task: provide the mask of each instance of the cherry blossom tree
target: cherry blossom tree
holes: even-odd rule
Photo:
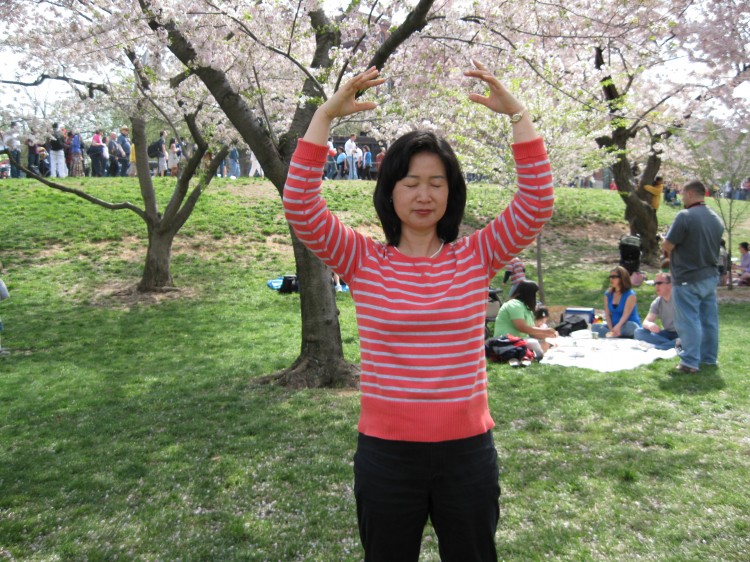
[[[74,50],[50,44],[47,34],[61,31],[73,21],[72,28],[105,44],[114,40],[112,32],[118,29],[114,21],[103,24],[103,12],[94,6],[71,2],[51,5],[51,20],[28,17],[41,3],[17,3],[11,11],[15,19],[11,18],[16,33],[4,44],[23,54],[18,61],[21,69],[38,60],[44,62],[35,80],[3,79],[0,83],[20,87],[24,93],[47,82],[59,82],[67,85],[73,95],[64,101],[64,109],[45,106],[43,115],[38,114],[39,107],[33,104],[24,115],[18,115],[20,108],[9,102],[3,109],[4,114],[17,120],[21,117],[29,130],[49,131],[51,122],[63,114],[68,119],[78,114],[84,123],[92,113],[102,115],[117,110],[130,116],[142,206],[127,201],[112,202],[90,194],[82,187],[74,187],[67,182],[42,177],[19,162],[19,166],[26,174],[51,188],[73,195],[106,209],[132,211],[145,223],[148,241],[143,272],[137,289],[142,292],[169,290],[174,286],[171,271],[171,251],[174,238],[191,215],[200,196],[208,185],[228,150],[225,146],[217,148],[209,162],[202,162],[211,141],[201,130],[208,111],[202,98],[194,97],[191,105],[163,94],[165,86],[142,62],[141,58],[131,46],[112,43],[100,60],[67,61],[73,55],[81,39],[76,33],[70,34],[69,41]],[[196,147],[185,162],[168,204],[163,208],[159,207],[148,163],[146,131],[146,120],[155,115],[176,128],[178,121],[184,121]],[[92,74],[95,70],[100,73],[99,80],[78,78],[73,73]],[[40,59],[38,49],[48,49]],[[50,27],[38,26],[40,20]],[[81,22],[89,22],[92,26],[83,26]]]
[[[578,162],[610,163],[632,233],[641,235],[646,257],[654,260],[659,252],[656,214],[647,202],[649,197],[642,186],[653,182],[673,134],[689,125],[690,120],[715,111],[720,106],[733,108],[736,122],[747,116],[748,98],[738,99],[734,91],[750,74],[750,9],[744,1],[645,0],[637,2],[607,2],[584,0],[559,2],[484,3],[472,5],[472,11],[458,18],[462,26],[434,25],[428,33],[443,45],[469,45],[475,49],[507,53],[515,68],[521,66],[552,89],[544,95],[536,95],[531,112],[544,118],[540,128],[551,143],[553,159],[556,140],[570,146],[550,125],[551,115],[564,120],[568,135],[575,127],[589,129],[569,136],[568,140],[588,145],[595,143],[599,150],[579,149]],[[566,179],[566,170],[556,168],[557,179]]]

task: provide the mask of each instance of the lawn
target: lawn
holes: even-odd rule
[[[0,273],[12,296],[0,304],[2,345],[11,352],[0,360],[0,559],[38,561],[68,560],[353,561],[361,559],[352,491],[352,467],[358,410],[357,392],[326,390],[291,391],[256,381],[292,363],[300,349],[298,296],[277,294],[265,287],[268,279],[293,271],[293,259],[278,194],[261,180],[215,181],[176,241],[172,270],[180,292],[136,299],[128,289],[138,281],[144,256],[143,227],[132,213],[107,211],[26,181],[0,182]],[[750,376],[745,351],[749,302],[737,297],[722,304],[720,368],[695,375],[672,375],[674,360],[610,374],[535,364],[522,370],[490,365],[490,400],[501,467],[501,522],[497,535],[498,553],[504,561],[561,560],[745,561],[750,550]],[[617,262],[617,239],[624,229],[620,199],[609,191],[559,189],[556,216],[542,239],[548,305],[600,306],[607,271]],[[332,207],[351,225],[369,232],[378,232],[367,182],[342,182],[326,189]],[[478,226],[511,195],[493,186],[471,186],[466,229]],[[100,196],[138,201],[138,189],[131,179],[104,180],[68,180]],[[358,343],[350,296],[337,294],[346,357],[358,362]],[[438,560],[435,536],[429,528],[425,535],[422,561]],[[645,315],[654,289],[638,288],[639,310]],[[677,210],[662,207],[659,221],[667,225]],[[532,247],[522,255],[533,275],[535,255]],[[742,226],[734,240],[750,239],[750,227]],[[158,189],[163,200],[170,196],[167,179]]]

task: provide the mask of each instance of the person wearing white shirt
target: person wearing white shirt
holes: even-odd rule
[[[50,177],[66,178],[68,174],[67,166],[65,162],[64,143],[64,135],[57,123],[53,123],[52,128],[52,134],[49,139],[50,157]]]
[[[356,135],[352,134],[349,140],[346,141],[344,149],[347,156],[347,160],[349,169],[349,179],[358,179],[356,168],[356,159],[355,161],[357,147],[356,142]]]

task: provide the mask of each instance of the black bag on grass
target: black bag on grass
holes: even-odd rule
[[[555,329],[560,336],[567,336],[576,331],[588,329],[588,324],[585,318],[581,316],[570,316],[566,319],[562,320],[558,326]]]
[[[534,360],[534,353],[527,347],[524,339],[509,334],[501,337],[488,339],[485,344],[485,350],[487,359],[493,362],[506,362],[512,359],[525,359]]]
[[[299,291],[298,281],[296,275],[284,275],[281,285],[279,289],[279,293],[284,294],[288,294]]]

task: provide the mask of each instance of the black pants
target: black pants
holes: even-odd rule
[[[360,536],[367,562],[418,561],[424,527],[429,516],[438,539],[441,560],[445,562],[497,561],[494,535],[499,521],[499,493],[497,455],[491,432],[465,439],[435,443],[420,443],[382,440],[360,434],[354,461],[355,482],[354,487]]]

